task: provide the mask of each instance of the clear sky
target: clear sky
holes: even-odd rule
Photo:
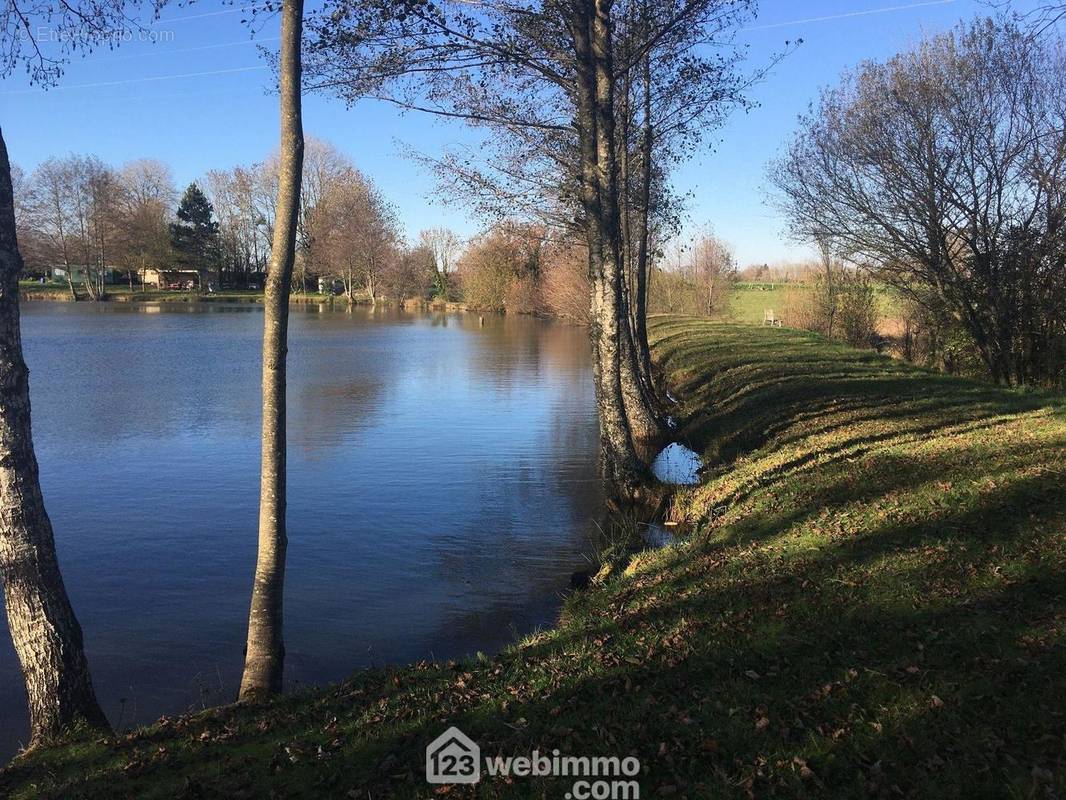
[[[140,157],[155,157],[170,164],[180,188],[210,170],[259,161],[276,147],[278,132],[276,99],[270,93],[270,75],[236,8],[210,0],[180,7],[172,2],[155,25],[157,42],[125,42],[116,51],[101,50],[71,64],[60,87],[46,92],[29,86],[22,72],[0,82],[0,121],[12,160],[28,171],[51,154],[91,153],[114,165]],[[960,19],[988,13],[994,4],[987,0],[761,0],[759,17],[738,39],[748,47],[751,66],[763,63],[789,39],[805,40],[752,94],[760,107],[735,115],[674,178],[678,188],[689,194],[689,226],[710,225],[735,248],[740,265],[802,257],[805,251],[784,239],[781,222],[764,202],[765,166],[791,136],[797,114],[844,70],[864,59],[883,59],[925,35],[947,29]],[[413,114],[403,115],[382,103],[364,102],[351,109],[332,99],[312,95],[305,99],[305,132],[335,143],[375,180],[398,209],[410,237],[426,226],[448,225],[465,237],[481,227],[463,208],[433,199],[434,177],[402,155],[405,144],[434,155],[445,145],[470,140],[470,133],[460,125]],[[278,21],[275,17],[257,32],[256,41],[271,48],[276,44]],[[1024,13],[1041,0],[1013,0],[1012,7]]]

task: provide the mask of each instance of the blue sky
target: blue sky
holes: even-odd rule
[[[277,104],[269,89],[270,76],[235,7],[205,2],[167,8],[154,28],[157,42],[127,42],[115,51],[102,50],[71,64],[59,88],[47,91],[31,88],[20,71],[0,83],[0,121],[12,160],[28,171],[48,156],[90,152],[115,165],[138,157],[154,157],[170,164],[180,187],[210,170],[259,161],[277,146]],[[796,119],[823,86],[832,84],[842,71],[864,59],[882,59],[928,35],[950,27],[959,19],[990,12],[990,0],[762,0],[758,19],[737,40],[748,47],[753,67],[781,48],[787,38],[805,40],[752,94],[760,107],[735,115],[675,177],[677,188],[690,194],[688,218],[691,228],[709,224],[735,248],[740,265],[804,257],[805,249],[784,239],[781,222],[764,201],[765,165],[791,136]],[[433,198],[434,177],[402,155],[405,144],[433,155],[446,145],[469,141],[472,135],[460,125],[413,114],[402,115],[387,105],[366,101],[349,110],[335,100],[313,96],[305,98],[304,121],[306,133],[334,142],[374,179],[397,207],[410,237],[426,226],[448,225],[465,237],[481,227],[462,207]],[[276,45],[277,18],[266,23],[255,39],[267,47]],[[1013,0],[1012,8],[1026,12],[1041,0]]]

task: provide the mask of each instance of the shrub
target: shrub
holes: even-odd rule
[[[784,319],[789,326],[818,332],[829,338],[842,340],[855,347],[872,347],[878,342],[879,314],[875,289],[868,275],[836,265],[822,271],[810,284],[791,286],[786,294]]]
[[[580,245],[559,243],[546,246],[541,263],[541,299],[546,313],[583,325],[588,325],[591,288],[588,277],[587,249]]]

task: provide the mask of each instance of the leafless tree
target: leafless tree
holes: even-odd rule
[[[693,246],[692,259],[692,277],[696,289],[700,311],[709,316],[722,310],[727,300],[732,283],[735,278],[736,266],[735,257],[732,250],[726,242],[708,231],[700,235]]]
[[[144,272],[150,266],[160,266],[170,259],[170,239],[168,225],[171,219],[177,196],[171,171],[165,163],[151,159],[140,159],[126,163],[118,173],[119,204],[118,239],[119,259],[127,271],[131,292],[133,288],[133,274],[139,272],[142,288],[144,284]]]
[[[75,257],[73,251],[75,247],[73,214],[70,208],[68,186],[70,182],[67,166],[57,159],[52,158],[45,161],[35,170],[26,184],[24,228],[33,229],[36,245],[30,266],[47,269],[61,265],[65,272],[71,297],[76,301],[78,297],[73,280]]]
[[[263,206],[264,194],[259,187],[268,180],[263,177],[263,164],[254,164],[248,167],[238,166],[231,169],[210,171],[207,177],[207,183],[212,203],[219,219],[224,268],[233,276],[240,275],[242,281],[246,282],[249,274],[264,272],[269,257],[270,243],[267,213],[272,221],[275,198],[269,199],[269,209]]]
[[[462,242],[454,232],[444,227],[437,227],[421,231],[419,235],[419,244],[433,254],[434,266],[436,277],[436,292],[439,298],[446,301],[450,299],[449,290],[450,276],[455,267],[458,256],[462,246]]]
[[[316,25],[309,55],[311,85],[353,101],[365,96],[382,97],[401,106],[464,120],[492,132],[480,157],[451,160],[457,183],[486,198],[485,211],[547,213],[586,240],[591,284],[590,313],[604,472],[620,495],[639,496],[650,477],[635,452],[633,422],[654,416],[644,397],[626,391],[635,382],[623,380],[635,362],[623,277],[624,249],[618,153],[616,91],[618,77],[639,67],[647,53],[681,31],[697,31],[705,44],[744,17],[749,4],[707,0],[655,3],[658,13],[645,15],[643,28],[632,28],[631,44],[624,52],[616,49],[617,26],[625,24],[611,0],[547,1],[517,5],[507,2],[380,3],[332,0]]]
[[[298,284],[302,290],[307,287],[308,274],[316,274],[316,249],[311,227],[308,222],[315,209],[334,185],[352,172],[354,168],[350,159],[331,143],[309,136],[306,142],[302,183],[297,244],[300,273]]]
[[[343,283],[345,295],[350,302],[354,302],[357,288],[363,290],[372,304],[378,300],[388,270],[397,254],[399,241],[398,222],[394,210],[374,184],[349,164],[343,172],[338,172],[322,191],[315,205],[308,209],[307,234],[312,246],[314,260],[319,272]]]
[[[1066,179],[1066,66],[1061,45],[1029,34],[1010,21],[980,20],[927,40],[882,64],[867,63],[822,95],[819,105],[801,118],[799,135],[769,174],[796,237],[831,241],[836,254],[871,270],[916,303],[932,303],[945,310],[968,335],[990,378],[1005,384],[1061,382],[1066,358]]]
[[[429,298],[435,290],[438,275],[437,270],[438,266],[432,251],[421,245],[410,247],[400,247],[389,261],[384,280],[384,288],[390,298],[402,306],[409,300],[423,301]]]
[[[712,316],[726,311],[731,288],[736,275],[735,258],[729,245],[706,227],[697,234],[688,246],[678,240],[671,249],[670,258],[664,259],[661,268],[652,274],[653,304],[657,311]]]
[[[73,299],[77,298],[74,279],[76,272],[81,275],[81,285],[92,300],[100,299],[104,296],[106,272],[118,257],[124,223],[121,184],[115,172],[96,157],[72,155],[59,159],[50,159],[42,163],[28,181],[24,225],[34,231],[34,240],[39,246],[34,249],[32,267],[48,267],[63,265]]]

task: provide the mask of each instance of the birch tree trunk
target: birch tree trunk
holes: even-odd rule
[[[653,443],[664,435],[665,430],[651,404],[649,390],[644,384],[639,363],[639,356],[635,341],[635,335],[631,321],[629,294],[624,282],[621,287],[624,312],[620,316],[620,331],[619,335],[620,349],[620,383],[623,395],[626,415],[634,442],[647,445]]]
[[[621,295],[620,220],[614,160],[613,91],[610,62],[609,1],[586,0],[577,4],[572,27],[578,64],[577,92],[582,170],[582,203],[586,227],[591,285],[590,327],[593,349],[593,368],[601,438],[601,459],[605,476],[616,492],[625,497],[636,497],[647,482],[647,472],[637,456],[626,414],[620,379],[620,323],[624,308]]]
[[[632,188],[629,153],[630,125],[632,114],[630,80],[627,72],[622,89],[620,133],[617,158],[620,168],[621,185],[619,198],[620,214],[622,276],[620,282],[624,312],[620,315],[620,344],[621,348],[620,377],[626,415],[635,445],[651,444],[665,433],[651,402],[650,368],[643,370],[639,362],[641,355],[635,340],[638,313],[643,312],[631,301],[636,291],[634,238],[641,239],[640,235],[634,236],[634,223],[640,224],[640,215],[632,212]]]
[[[18,278],[23,264],[17,245],[10,166],[4,140],[0,132],[0,562],[8,624],[26,684],[31,732],[31,746],[55,739],[78,726],[106,729],[108,724],[96,700],[83,647],[82,632],[68,598],[59,569],[51,524],[44,506],[32,440],[28,372],[23,358],[20,332]]]
[[[252,701],[280,692],[282,687],[284,648],[282,635],[284,570],[287,541],[286,528],[286,367],[289,296],[294,262],[304,148],[301,111],[301,80],[302,0],[284,0],[281,17],[280,97],[281,138],[277,208],[270,265],[265,286],[262,390],[263,394],[261,476],[258,553],[249,618],[246,658],[239,696],[240,701]]]
[[[634,296],[634,340],[637,351],[639,369],[646,387],[650,392],[654,388],[647,328],[648,261],[652,170],[651,165],[653,142],[653,132],[651,124],[651,78],[650,55],[646,55],[643,64],[643,126],[640,152],[641,160],[640,189],[638,207],[638,236],[636,260]]]

